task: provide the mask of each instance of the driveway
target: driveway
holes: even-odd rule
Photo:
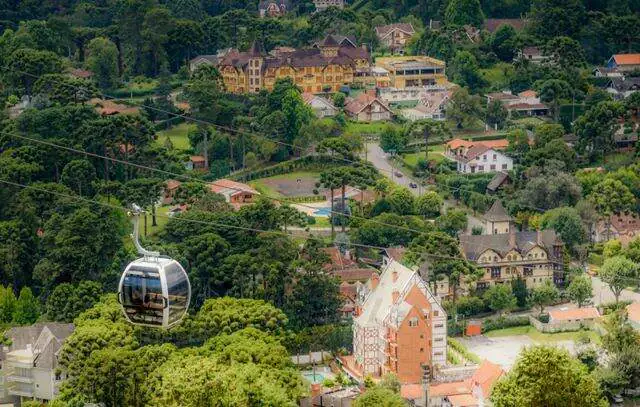
[[[482,335],[480,336],[465,338],[457,338],[470,352],[475,353],[481,360],[485,359],[500,366],[507,371],[514,365],[521,350],[525,347],[540,344],[528,336],[524,335],[497,337],[489,337]],[[575,350],[573,341],[559,341],[552,344],[553,345],[567,349],[570,353],[574,354]],[[550,345],[548,342],[544,344]]]

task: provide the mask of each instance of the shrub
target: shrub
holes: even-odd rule
[[[546,314],[541,314],[537,317],[540,322],[544,323],[548,323],[550,319],[550,318],[549,314],[548,314],[544,313]]]
[[[467,317],[479,314],[485,312],[485,305],[482,299],[478,297],[463,297],[458,300],[457,307],[458,314],[462,315]]]
[[[477,364],[481,364],[481,359],[476,355],[472,353],[463,345],[455,339],[451,338],[448,338],[448,345],[455,350],[467,360]]]
[[[512,317],[510,318],[502,316],[501,317],[489,318],[483,321],[482,330],[483,333],[488,332],[494,330],[502,329],[512,327],[522,326],[526,326],[530,325],[528,316]]]
[[[613,302],[601,304],[602,309],[604,315],[607,315],[625,308],[630,304],[632,303],[632,301],[626,300],[621,300],[617,303]]]

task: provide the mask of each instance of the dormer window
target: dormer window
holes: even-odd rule
[[[414,317],[409,320],[409,326],[412,327],[417,327],[418,325],[418,318],[416,317]]]

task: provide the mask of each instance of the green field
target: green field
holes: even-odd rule
[[[315,182],[320,179],[320,172],[304,171],[300,171],[254,180],[248,183],[262,194],[274,197],[297,196],[311,196],[315,187]],[[301,182],[296,181],[301,180]]]
[[[521,326],[517,327],[513,327],[496,330],[485,333],[486,337],[494,337],[513,336],[526,335],[536,342],[545,343],[551,343],[561,341],[575,341],[585,332],[586,332],[592,342],[600,343],[600,337],[596,332],[592,331],[563,332],[559,333],[541,333],[532,326]]]
[[[388,123],[386,122],[376,122],[368,123],[352,122],[348,122],[345,128],[344,132],[354,134],[380,134],[384,128]]]
[[[491,68],[485,69],[480,69],[480,74],[484,80],[492,85],[503,87],[508,85],[508,75],[513,73],[513,68],[510,64],[504,63],[499,63]]]
[[[196,128],[196,125],[191,123],[182,123],[168,129],[157,132],[157,143],[163,145],[167,137],[169,137],[175,149],[180,150],[187,150],[191,148],[188,136],[188,132]]]
[[[441,153],[444,151],[444,145],[438,145],[436,146],[430,146],[428,155],[429,161],[433,161],[439,163],[446,159]],[[419,159],[424,157],[424,151],[419,152],[404,154],[402,158],[405,165],[410,168],[414,168],[417,164]]]

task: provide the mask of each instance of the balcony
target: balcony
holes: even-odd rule
[[[12,382],[21,383],[26,383],[30,384],[33,383],[33,378],[28,376],[14,375],[10,375],[5,378],[8,383]]]
[[[10,395],[26,397],[33,397],[33,392],[32,390],[20,389],[8,389],[9,396]]]

